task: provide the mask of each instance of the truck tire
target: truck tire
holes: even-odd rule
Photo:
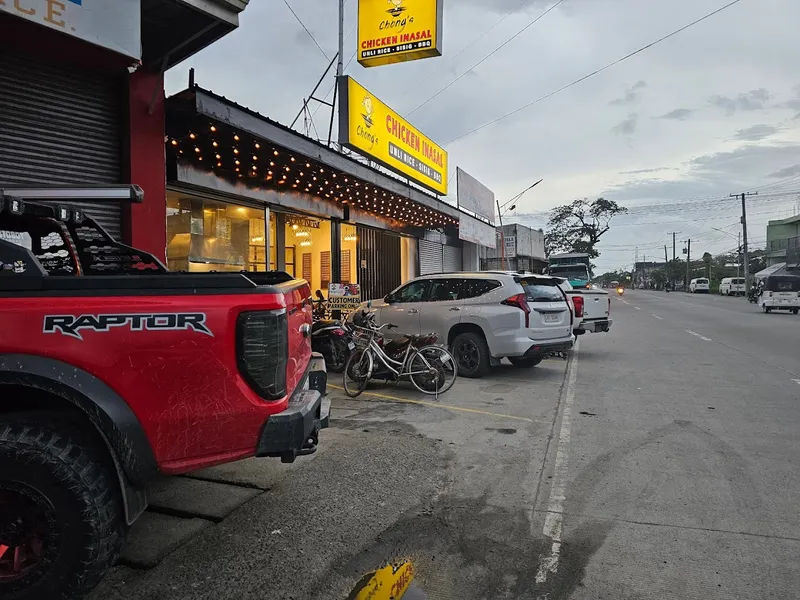
[[[451,348],[452,353],[456,358],[458,365],[458,374],[464,377],[471,378],[480,378],[489,373],[491,356],[488,346],[482,335],[472,332],[467,332],[459,335],[454,339]]]
[[[79,431],[72,432],[57,420],[31,415],[0,415],[0,505],[4,506],[0,514],[0,597],[6,600],[70,600],[84,597],[116,561],[123,545],[126,529],[117,478],[109,459],[91,445]]]

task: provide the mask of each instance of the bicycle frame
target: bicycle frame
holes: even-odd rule
[[[413,375],[424,375],[427,371],[406,371],[411,355],[412,348],[415,350],[414,355],[419,354],[419,349],[413,347],[410,341],[407,347],[402,362],[395,360],[388,356],[375,339],[371,339],[368,349],[387,369],[393,373],[396,379],[404,377],[409,377]],[[421,358],[429,369],[431,367],[426,358],[422,355]],[[396,369],[393,365],[397,366]]]

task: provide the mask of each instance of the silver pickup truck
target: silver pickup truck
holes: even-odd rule
[[[569,298],[574,317],[573,330],[574,335],[582,335],[587,332],[596,333],[609,331],[612,324],[610,314],[611,300],[607,291],[593,288],[581,289],[574,288],[565,280],[559,285]]]

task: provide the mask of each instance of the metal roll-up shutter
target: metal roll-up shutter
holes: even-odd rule
[[[420,275],[424,275],[444,272],[443,261],[443,248],[442,244],[422,239],[419,239],[418,248],[419,257]]]
[[[5,54],[0,57],[0,186],[12,186],[54,184],[61,185],[110,184],[121,183],[121,118],[119,82],[108,76],[45,63],[27,56]],[[112,236],[120,237],[121,205],[117,202],[86,202],[81,203],[87,213],[105,227]]]
[[[358,226],[357,231],[357,243],[356,250],[359,269],[358,282],[361,288],[361,297],[365,300],[382,298],[401,284],[401,241],[398,236],[385,233],[381,231]]]
[[[443,248],[443,272],[457,272],[463,270],[462,249],[461,247],[449,246],[445,245]]]

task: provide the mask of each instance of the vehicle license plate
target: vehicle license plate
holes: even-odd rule
[[[349,342],[348,345],[348,349],[352,351],[353,350],[355,349],[355,344],[353,342]]]
[[[545,313],[544,316],[544,322],[547,323],[559,322],[559,315],[554,313]]]

